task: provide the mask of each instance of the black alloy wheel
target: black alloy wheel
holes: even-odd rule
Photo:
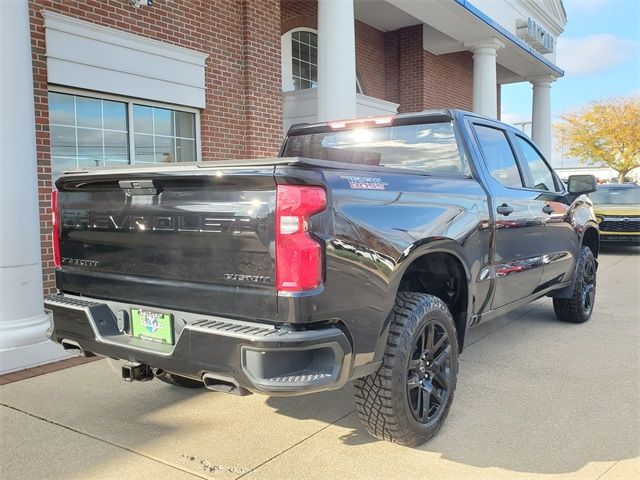
[[[451,388],[451,373],[452,351],[448,334],[443,325],[436,320],[432,320],[425,324],[420,334],[416,337],[408,364],[407,379],[407,395],[411,411],[416,420],[424,424],[428,423],[438,417],[443,408],[447,403]]]
[[[595,298],[595,289],[596,267],[594,257],[589,257],[585,262],[583,270],[582,287],[581,297],[582,299],[582,308],[585,315],[589,316],[593,309]]]
[[[446,419],[453,400],[457,381],[458,338],[454,320],[448,307],[440,298],[428,294],[415,292],[399,292],[389,318],[390,322],[382,364],[378,371],[354,381],[357,412],[366,429],[373,435],[382,439],[409,446],[420,445],[436,435]]]
[[[583,323],[589,320],[592,314],[594,308],[596,296],[597,270],[597,262],[590,248],[586,246],[583,246],[577,259],[576,268],[574,275],[574,286],[569,296],[557,297],[553,298],[553,306],[557,318],[562,321],[572,323]]]

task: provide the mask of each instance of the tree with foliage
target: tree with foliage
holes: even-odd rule
[[[594,102],[578,112],[562,116],[563,122],[555,125],[555,132],[559,143],[569,156],[579,159],[581,162],[610,167],[618,172],[620,183],[631,170],[640,166],[640,96],[630,96]]]

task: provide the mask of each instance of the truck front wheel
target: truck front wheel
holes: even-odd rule
[[[583,323],[589,320],[592,313],[595,301],[596,285],[596,261],[590,247],[583,246],[577,261],[574,284],[574,288],[571,298],[553,298],[553,305],[556,316],[559,320],[572,323]]]
[[[356,380],[355,385],[356,406],[359,417],[369,432],[378,438],[409,446],[417,446],[427,441],[438,432],[446,418],[452,402],[456,385],[458,348],[455,324],[447,306],[437,297],[423,293],[399,292],[391,316],[389,333],[381,367],[376,373]]]

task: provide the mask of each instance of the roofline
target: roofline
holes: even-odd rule
[[[559,3],[563,13],[564,17],[564,20],[566,23],[567,19],[567,15],[563,0],[559,0]]]
[[[536,59],[555,72],[560,77],[564,76],[564,71],[546,58],[532,47],[507,30],[481,11],[467,0],[453,0],[459,5],[480,20],[511,42],[531,55]]]

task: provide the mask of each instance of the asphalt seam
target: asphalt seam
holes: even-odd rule
[[[621,460],[617,460],[619,461],[616,461],[600,475],[598,476],[596,480],[599,480],[605,476],[613,467],[619,463],[620,463]]]
[[[309,439],[325,430],[330,427],[336,424],[340,421],[352,414],[355,413],[355,409],[337,419],[333,422],[329,423],[315,432],[297,442],[268,459],[258,465],[250,470],[235,478],[237,480],[250,474],[263,466],[268,463],[301,444]]]
[[[174,469],[201,479],[210,480],[210,477],[205,477],[193,472],[168,463],[162,460],[117,444],[90,434],[59,423],[49,419],[31,413],[10,405],[0,402],[0,405],[28,416],[62,428],[109,445],[114,447],[148,459]]]

